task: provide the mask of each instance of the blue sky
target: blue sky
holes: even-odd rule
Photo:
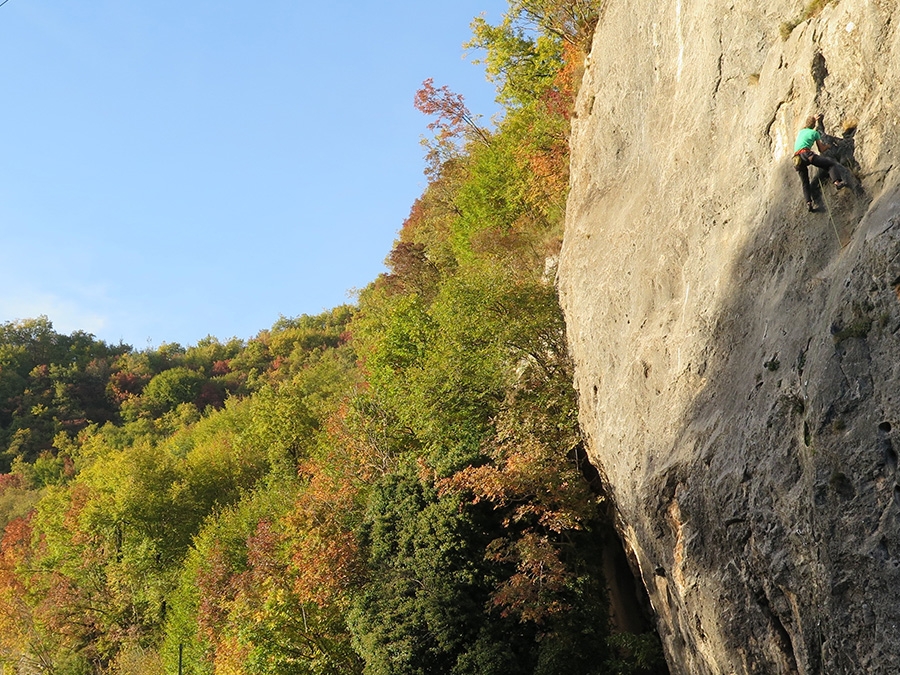
[[[101,0],[8,0],[0,14],[0,323],[47,314],[58,332],[87,331],[101,339],[142,348],[175,342],[190,346],[205,336],[250,338],[282,316],[313,314],[353,299],[350,294],[375,279],[410,207],[425,185],[420,139],[428,121],[412,105],[414,93],[428,76],[465,96],[471,110],[488,118],[496,111],[493,86],[485,80],[483,69],[462,57],[472,18],[482,13],[495,24],[506,7],[506,0],[398,1],[341,0],[244,2]]]

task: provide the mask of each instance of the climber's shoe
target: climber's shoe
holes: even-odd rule
[[[840,190],[846,187],[847,187],[847,183],[845,181],[839,180],[834,182],[834,185],[837,190]]]
[[[816,206],[814,201],[808,201],[806,204],[809,212],[816,212]]]

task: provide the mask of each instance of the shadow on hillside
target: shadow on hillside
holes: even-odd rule
[[[822,155],[832,158],[841,165],[842,178],[853,191],[857,198],[864,198],[865,193],[859,179],[861,172],[861,167],[855,156],[856,147],[855,140],[857,129],[856,123],[844,127],[841,137],[824,134],[823,139],[828,148]],[[823,198],[823,188],[831,183],[827,169],[815,167],[815,172],[811,179],[812,196],[819,201]]]
[[[651,541],[665,580],[656,584],[674,605],[681,603],[680,588],[668,580],[682,555],[721,592],[722,625],[703,627],[699,613],[677,632],[692,644],[681,644],[685,654],[704,655],[705,631],[714,630],[730,643],[732,665],[752,663],[757,672],[852,673],[871,645],[861,599],[871,603],[875,593],[862,595],[854,575],[869,572],[868,562],[847,562],[847,546],[834,538],[864,535],[842,532],[848,524],[870,522],[873,514],[850,510],[859,476],[880,462],[877,453],[849,456],[845,448],[848,428],[874,391],[864,372],[871,359],[863,332],[886,317],[900,329],[900,309],[890,279],[900,279],[900,249],[885,258],[885,269],[876,269],[861,246],[867,234],[858,228],[871,202],[856,178],[852,190],[837,191],[828,180],[822,181],[828,213],[808,213],[802,206],[801,186],[789,161],[777,170],[778,183],[763,205],[756,230],[736,257],[730,297],[721,305],[704,351],[706,363],[692,365],[707,381],[680,422],[683,446],[693,448],[690,464],[651,464],[646,479],[657,498],[647,512],[659,514],[642,539]],[[830,154],[855,175],[861,171],[855,157],[855,128],[835,141]],[[861,429],[858,435],[876,447],[891,425]],[[900,620],[900,602],[894,602],[895,609],[879,620]],[[886,672],[900,672],[896,648]],[[900,601],[900,590],[882,590]],[[675,620],[689,615],[685,606]],[[833,586],[844,574],[844,587]],[[875,293],[884,306],[870,299]]]

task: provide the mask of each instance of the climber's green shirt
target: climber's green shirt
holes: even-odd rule
[[[821,135],[816,129],[804,128],[799,131],[795,144],[794,153],[804,149],[812,149],[813,144],[817,141],[821,140]]]

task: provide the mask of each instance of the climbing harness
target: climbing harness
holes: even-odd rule
[[[794,153],[793,158],[793,162],[795,169],[799,169],[802,164],[810,165],[811,163],[809,159],[806,155],[809,154],[815,154],[808,148],[804,148]]]

